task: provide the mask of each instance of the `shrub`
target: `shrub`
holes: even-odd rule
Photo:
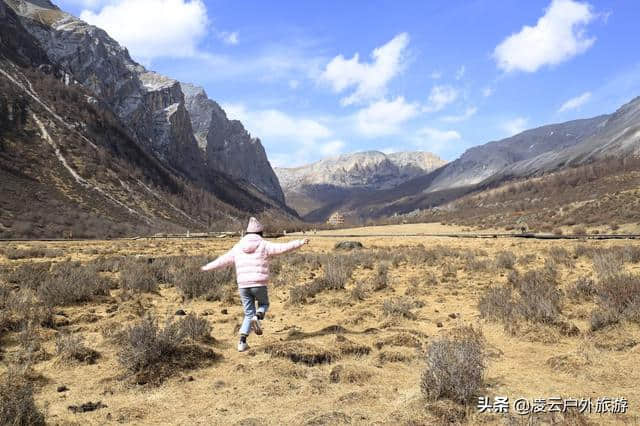
[[[590,326],[591,331],[596,331],[601,329],[609,325],[615,324],[619,322],[619,315],[609,310],[596,309],[591,313]]]
[[[388,287],[389,283],[388,275],[389,263],[383,262],[378,264],[376,268],[375,274],[372,280],[372,287],[373,291],[379,291],[384,289]]]
[[[515,265],[517,259],[515,255],[510,251],[502,251],[497,254],[495,262],[496,263],[496,267],[500,268],[509,269],[513,269]]]
[[[623,263],[621,257],[616,255],[613,251],[601,251],[594,254],[593,259],[594,270],[601,280],[607,279],[620,273],[623,269]]]
[[[573,267],[574,263],[573,259],[567,250],[563,247],[553,246],[549,250],[550,257],[557,263],[563,264],[568,267]]]
[[[640,322],[640,276],[623,273],[618,275],[610,276],[601,282],[598,288],[599,305],[605,310],[610,311],[612,314],[617,315]]]
[[[59,257],[63,256],[63,251],[58,249],[38,248],[32,248],[23,249],[13,248],[8,248],[4,250],[4,253],[7,258],[11,260],[23,259],[36,258],[52,258]]]
[[[481,388],[484,382],[485,360],[484,338],[481,332],[471,327],[464,327],[455,330],[451,336],[441,338],[430,345],[427,352],[427,365],[421,377],[421,390],[428,399],[433,400],[445,398],[464,404],[469,403]]]
[[[519,299],[515,306],[518,313],[523,317],[534,322],[553,323],[561,312],[560,306],[561,298],[561,293],[557,285],[555,274],[544,268],[541,270],[529,271],[521,277],[515,284],[519,294]]]
[[[576,300],[589,299],[597,294],[597,288],[595,283],[590,277],[582,276],[577,279],[567,290],[567,294],[571,299]]]
[[[179,324],[182,332],[185,336],[195,341],[206,341],[210,339],[211,327],[206,319],[198,316],[192,313],[190,313],[181,320]]]
[[[563,235],[563,233],[562,229],[558,228],[554,228],[552,232],[553,234],[558,236]]]
[[[108,280],[100,277],[95,267],[91,265],[86,266],[76,263],[66,262],[58,265],[53,269],[51,277],[43,284],[38,288],[38,296],[46,306],[61,306],[76,303],[90,301],[96,296],[103,295],[108,295],[112,283]]]
[[[497,320],[503,320],[507,321],[513,315],[514,302],[511,288],[507,287],[491,287],[481,297],[478,303],[478,308],[482,317]]]
[[[347,262],[344,256],[331,256],[326,261],[324,265],[324,275],[322,279],[325,288],[335,290],[344,289],[347,282],[351,276],[352,268]]]
[[[416,307],[414,303],[412,298],[404,296],[385,300],[383,304],[383,313],[385,316],[404,317],[410,319],[414,319],[417,317],[411,311],[412,308]]]
[[[82,336],[68,333],[59,333],[56,338],[56,352],[60,359],[66,362],[70,362],[77,361],[93,365],[100,356],[98,352],[89,348],[84,344],[84,340]]]
[[[33,395],[34,393],[33,385],[21,374],[12,366],[3,376],[0,380],[0,424],[5,425],[45,425],[44,415],[38,408],[35,403]]]
[[[17,267],[7,275],[8,282],[18,285],[22,287],[29,288],[34,290],[39,288],[49,277],[51,262],[33,262],[24,264]]]
[[[220,357],[210,349],[194,343],[184,343],[188,332],[199,333],[201,324],[192,329],[188,328],[194,324],[185,325],[168,320],[163,329],[159,328],[154,317],[148,316],[135,325],[129,327],[123,334],[122,345],[119,355],[119,360],[128,373],[132,374],[137,384],[144,384],[149,383],[158,384],[178,370],[196,368]]]
[[[152,293],[158,291],[158,283],[156,277],[148,263],[138,260],[131,262],[127,262],[120,271],[120,280],[123,289],[135,291]]]
[[[151,316],[147,316],[139,323],[128,328],[125,334],[124,344],[119,355],[119,359],[123,366],[132,372],[138,372],[169,359],[173,356],[184,339],[185,335],[179,324],[174,322],[168,321],[163,329],[159,328],[155,319]]]
[[[205,259],[200,257],[183,258],[183,267],[176,270],[173,280],[176,286],[181,292],[186,299],[194,299],[204,297],[208,300],[220,300],[224,298],[228,291],[235,288],[234,284],[235,278],[233,269],[229,268],[205,272],[201,271],[200,267],[205,264]]]

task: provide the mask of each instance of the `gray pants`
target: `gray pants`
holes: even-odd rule
[[[240,334],[249,335],[251,330],[251,319],[259,312],[266,315],[269,305],[267,286],[258,286],[256,287],[239,288],[239,292],[243,306],[244,312],[244,318],[240,330]],[[258,306],[256,307],[256,301]]]

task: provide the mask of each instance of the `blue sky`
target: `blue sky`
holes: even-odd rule
[[[385,151],[427,150],[451,161],[472,146],[509,136],[527,128],[611,112],[640,93],[640,56],[638,52],[640,4],[637,0],[597,1],[558,0],[532,1],[513,0],[353,1],[318,1],[110,0],[61,0],[57,3],[64,9],[107,30],[119,42],[128,47],[133,57],[154,71],[205,87],[209,97],[220,103],[231,118],[240,118],[253,136],[260,137],[274,166],[296,166],[335,154],[373,149]]]

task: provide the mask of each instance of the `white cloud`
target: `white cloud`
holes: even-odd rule
[[[97,12],[85,10],[81,13],[80,18],[107,31],[117,41],[128,48],[132,55],[143,62],[148,62],[157,57],[180,57],[193,56],[197,51],[197,44],[207,34],[208,20],[206,7],[201,0],[116,0],[106,5]]]
[[[436,80],[441,78],[442,76],[442,72],[440,71],[434,71],[430,74],[430,78]]]
[[[591,92],[586,92],[576,97],[572,98],[568,100],[559,108],[558,112],[564,112],[569,110],[573,110],[579,108],[590,100],[591,96],[592,96]]]
[[[342,105],[347,105],[383,97],[386,93],[386,87],[389,81],[401,72],[405,63],[405,52],[410,39],[407,33],[401,33],[385,44],[375,49],[371,55],[372,63],[361,62],[357,52],[351,59],[345,59],[343,55],[339,55],[333,58],[327,65],[321,76],[321,80],[330,84],[337,94],[355,87],[355,91],[341,100]]]
[[[503,122],[500,126],[503,131],[505,132],[506,136],[512,136],[522,132],[527,128],[528,119],[524,117],[516,117],[516,118]]]
[[[488,97],[492,95],[494,91],[491,87],[486,87],[482,90],[482,94],[484,97]]]
[[[290,79],[292,80],[289,80],[288,84],[291,89],[297,89],[299,86],[299,81],[295,79]]]
[[[230,45],[237,45],[239,42],[239,33],[237,32],[221,32],[217,35],[223,42],[224,43]]]
[[[507,72],[519,70],[529,72],[536,72],[541,66],[558,64],[586,51],[594,44],[595,38],[586,35],[586,25],[593,20],[595,16],[589,4],[571,0],[554,0],[534,27],[525,26],[517,33],[511,35],[501,42],[495,49],[493,55],[499,68]]]
[[[455,123],[456,122],[461,122],[466,120],[470,118],[476,114],[478,110],[477,107],[468,107],[462,114],[456,115],[450,115],[442,117],[441,120],[445,122]]]
[[[463,64],[461,67],[460,66],[456,72],[455,79],[458,80],[462,79],[464,77],[466,70],[466,68]]]
[[[333,140],[326,142],[322,143],[320,147],[320,151],[323,156],[334,156],[340,154],[345,145],[341,140]]]
[[[447,150],[448,145],[454,142],[460,141],[462,138],[461,134],[457,131],[453,130],[442,130],[430,127],[423,127],[417,131],[415,135],[411,138],[415,146],[433,153],[439,154]]]
[[[432,89],[428,98],[428,104],[422,108],[426,112],[436,112],[442,110],[444,107],[453,102],[458,98],[459,94],[458,90],[450,86],[441,85],[439,86],[434,86]]]
[[[389,135],[399,133],[401,125],[418,114],[419,108],[418,104],[406,103],[404,97],[400,96],[392,101],[383,100],[377,101],[357,112],[355,116],[356,130],[361,134],[368,137],[375,137]]]

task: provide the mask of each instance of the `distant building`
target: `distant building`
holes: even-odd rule
[[[339,225],[344,223],[344,217],[341,213],[337,212],[334,212],[329,218],[327,221],[328,224],[333,225]]]

